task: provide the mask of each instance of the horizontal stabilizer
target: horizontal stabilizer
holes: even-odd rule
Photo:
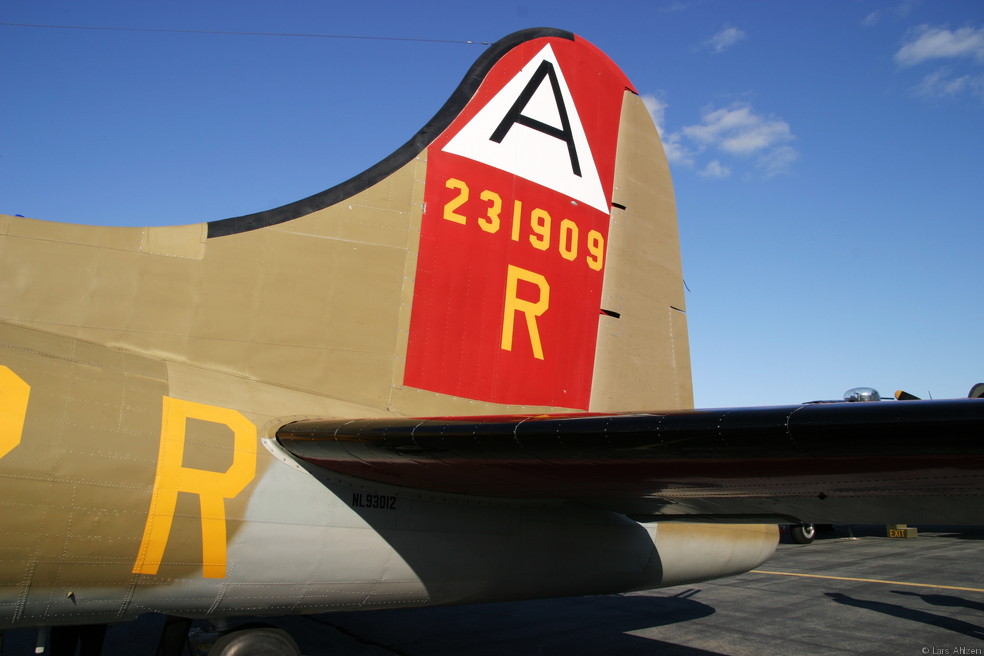
[[[900,404],[830,404],[626,414],[584,414],[406,419],[306,420],[287,424],[276,433],[281,444],[295,456],[328,470],[378,482],[438,492],[505,497],[530,497],[586,500],[626,512],[702,514],[771,514],[824,523],[886,521],[872,510],[884,499],[894,498],[900,522],[980,522],[978,505],[984,490],[984,402],[958,400]],[[909,495],[922,501],[908,509],[897,497]]]

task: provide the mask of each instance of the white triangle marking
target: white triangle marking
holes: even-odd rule
[[[486,164],[544,186],[609,214],[609,208],[588,142],[574,102],[560,66],[550,45],[546,46],[524,66],[445,146],[444,151]],[[491,138],[544,61],[550,62],[556,74],[562,101],[568,117],[569,129],[581,175],[574,173],[572,156],[566,140],[517,122],[512,124],[500,143]],[[524,117],[536,120],[558,131],[562,130],[561,114],[548,78],[543,78],[521,113]]]

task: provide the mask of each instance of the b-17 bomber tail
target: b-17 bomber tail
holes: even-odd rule
[[[694,411],[675,205],[667,161],[651,117],[625,74],[592,44],[565,31],[537,28],[510,35],[487,49],[433,120],[384,161],[338,186],[289,205],[240,217],[182,226],[139,228],[81,226],[0,215],[0,627],[111,623],[147,613],[217,618],[599,594],[680,584],[744,572],[770,557],[781,521],[978,521],[984,464],[984,401],[840,404],[763,409]]]

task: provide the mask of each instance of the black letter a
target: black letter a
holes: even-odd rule
[[[489,139],[500,144],[513,125],[518,123],[563,141],[567,144],[573,172],[576,176],[581,177],[581,170],[567,112],[561,93],[558,79],[551,61],[543,60],[539,67]],[[549,77],[555,101],[562,125],[560,129],[527,116],[522,113],[545,77]]]

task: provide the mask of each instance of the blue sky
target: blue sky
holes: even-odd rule
[[[568,29],[592,41],[616,61],[646,98],[670,154],[681,230],[697,406],[761,405],[839,397],[847,388],[867,384],[888,395],[898,388],[938,398],[964,396],[972,384],[984,380],[984,295],[980,286],[984,223],[984,2],[802,2],[705,0],[584,2],[398,2],[334,3],[321,1],[101,2],[3,0],[0,22],[77,26],[386,37],[382,39],[252,36],[0,26],[0,212],[53,220],[121,225],[176,224],[223,218],[274,207],[332,186],[387,156],[423,126],[440,107],[485,46],[518,29],[542,25]]]

